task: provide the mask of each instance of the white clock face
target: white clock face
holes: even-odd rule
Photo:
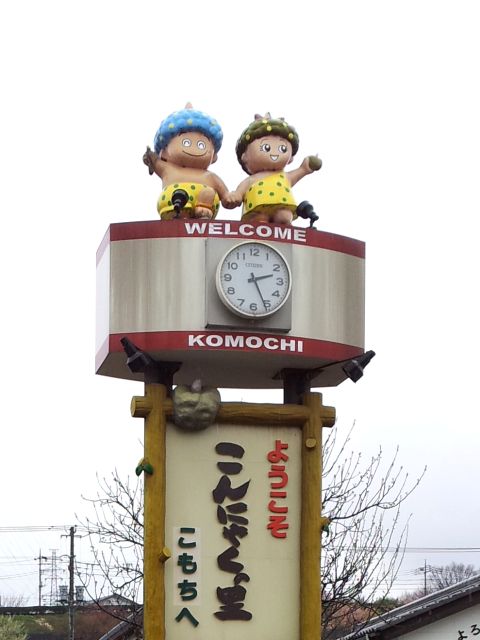
[[[266,243],[250,241],[239,244],[229,250],[218,265],[216,276],[216,284],[219,295],[223,302],[231,311],[240,316],[251,318],[260,318],[268,316],[279,310],[287,300],[291,290],[291,273],[288,264],[283,256],[275,249]]]

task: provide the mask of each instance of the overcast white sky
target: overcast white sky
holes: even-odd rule
[[[164,2],[18,0],[0,8],[1,111],[0,126],[0,174],[2,306],[0,339],[3,365],[0,474],[2,507],[0,526],[72,524],[84,508],[80,495],[95,493],[96,473],[107,476],[115,466],[121,474],[132,473],[141,454],[142,422],[129,416],[130,396],[143,393],[143,385],[94,376],[95,252],[110,222],[157,219],[156,202],[161,182],[149,175],[140,158],[163,118],[189,101],[220,120],[225,140],[214,169],[232,189],[245,177],[233,153],[237,137],[256,112],[284,116],[300,133],[298,160],[318,152],[325,166],[298,184],[295,196],[312,201],[320,217],[318,228],[364,240],[367,245],[366,348],[377,352],[362,381],[324,390],[324,403],[337,406],[337,429],[345,433],[356,419],[355,445],[370,454],[381,445],[389,455],[398,443],[402,462],[415,478],[426,463],[429,472],[404,511],[413,512],[408,547],[480,547],[480,517],[477,498],[480,431],[477,405],[479,368],[478,253],[479,176],[480,172],[479,11],[477,0],[343,0],[311,2]],[[0,534],[0,560],[38,555],[39,546],[64,552],[58,533],[42,539],[30,534]],[[0,564],[0,596],[20,590],[35,599],[35,572],[22,582],[1,577],[22,573],[17,565]],[[471,553],[429,554],[407,554],[406,572],[427,562],[480,562],[480,556]],[[224,399],[282,401],[280,394],[225,392]]]

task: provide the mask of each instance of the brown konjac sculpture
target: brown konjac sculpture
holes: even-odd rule
[[[214,422],[219,409],[221,400],[219,390],[211,386],[203,387],[200,380],[195,380],[191,386],[182,385],[178,385],[173,392],[174,422],[179,428],[189,431],[196,431],[205,429]]]

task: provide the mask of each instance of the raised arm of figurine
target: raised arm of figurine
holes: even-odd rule
[[[163,170],[166,163],[162,160],[159,157],[148,145],[146,151],[143,156],[143,160],[144,164],[148,167],[150,176],[155,172],[159,177],[163,177]]]
[[[312,173],[321,169],[322,165],[322,161],[316,154],[315,156],[311,155],[306,157],[298,168],[288,172],[287,173],[291,186],[293,186],[301,179],[307,175]]]

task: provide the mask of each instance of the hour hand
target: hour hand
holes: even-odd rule
[[[248,281],[249,282],[255,282],[259,280],[271,277],[273,277],[273,274],[264,275],[260,276],[255,276],[252,272],[250,280],[249,278]]]

